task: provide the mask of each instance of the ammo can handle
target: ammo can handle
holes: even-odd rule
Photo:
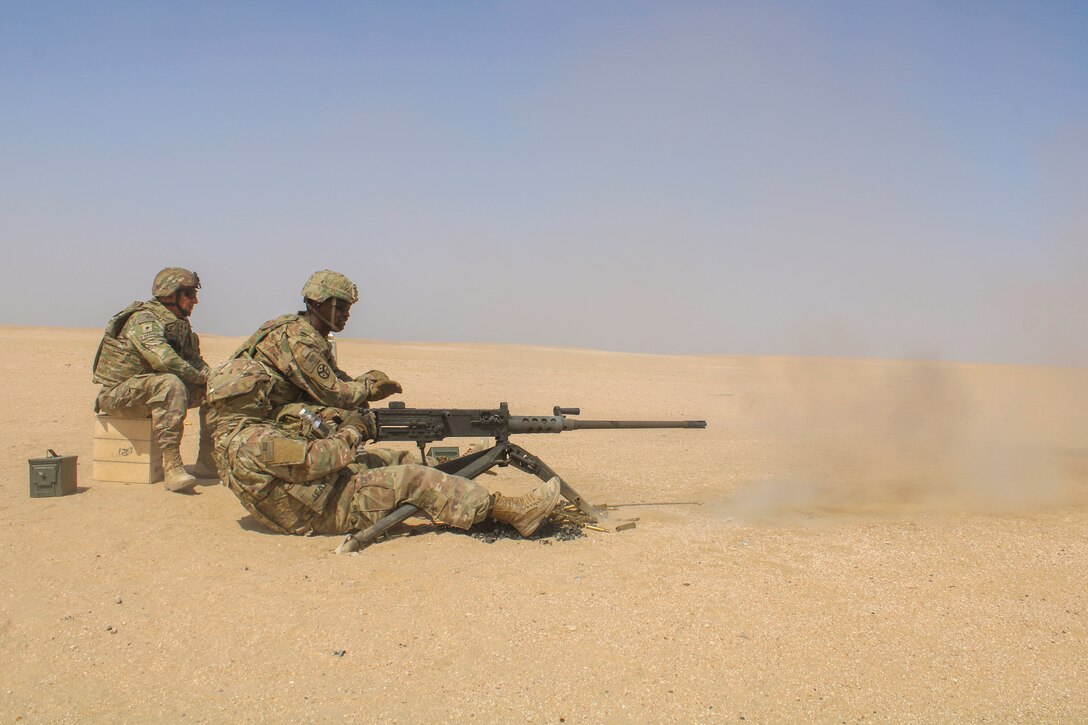
[[[57,458],[60,457],[53,449],[49,448],[47,450],[49,457]]]

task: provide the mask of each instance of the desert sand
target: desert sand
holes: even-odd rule
[[[554,405],[581,406],[583,418],[707,419],[707,430],[588,431],[517,437],[594,503],[617,505],[609,524],[637,517],[636,529],[587,533],[578,539],[484,540],[415,521],[407,532],[352,555],[333,554],[339,537],[287,537],[261,531],[227,489],[208,481],[190,495],[170,494],[159,485],[104,484],[92,480],[92,385],[89,370],[98,330],[2,327],[0,354],[6,401],[0,497],[0,722],[239,722],[629,722],[1088,721],[1088,586],[1088,370],[867,360],[710,356],[673,357],[506,345],[393,343],[339,339],[340,366],[353,373],[380,367],[404,384],[406,404],[423,407],[493,407],[505,400],[516,413],[549,413]],[[79,492],[63,498],[30,499],[26,461],[49,448],[79,456]],[[515,493],[533,481],[506,469],[480,482]],[[222,360],[240,340],[208,336],[202,342],[209,362]],[[195,457],[196,431],[189,426],[182,453]]]

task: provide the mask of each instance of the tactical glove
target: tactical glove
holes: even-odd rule
[[[368,386],[367,400],[372,401],[382,400],[394,394],[403,392],[402,386],[397,382],[389,378],[384,372],[377,370],[372,370],[356,379]]]
[[[342,429],[347,427],[354,428],[360,435],[362,440],[374,440],[377,435],[377,427],[376,420],[373,413],[369,410],[353,410],[346,415],[341,422],[339,428]]]

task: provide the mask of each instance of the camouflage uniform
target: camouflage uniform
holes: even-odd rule
[[[281,316],[264,324],[226,361],[212,370],[208,383],[208,399],[215,422],[215,458],[222,482],[231,489],[250,513],[267,528],[280,533],[340,534],[368,527],[404,503],[412,503],[439,523],[466,529],[488,516],[509,523],[525,536],[535,531],[542,517],[555,508],[559,495],[559,481],[553,478],[526,496],[515,498],[490,493],[476,482],[409,461],[409,453],[380,449],[355,453],[363,432],[346,423],[329,438],[317,438],[307,424],[300,423],[301,408],[326,407],[327,421],[349,421],[368,400],[380,400],[402,388],[378,370],[354,380],[337,367],[329,340],[314,327],[306,313]],[[313,274],[302,289],[309,311],[334,330],[337,302],[353,305],[358,299],[356,286],[341,274],[324,270]],[[331,301],[332,317],[312,305]]]
[[[492,500],[488,490],[472,480],[450,475],[426,466],[408,462],[410,453],[379,449],[356,455],[359,433],[351,427],[341,429],[329,438],[315,440],[291,433],[285,425],[236,414],[224,414],[216,429],[216,457],[223,481],[255,519],[274,532],[296,534],[342,534],[366,528],[406,502],[416,505],[437,522],[466,530],[489,514]]]
[[[180,318],[155,299],[144,302],[134,302],[113,318],[107,326],[95,362],[93,380],[102,385],[95,404],[96,412],[134,417],[151,416],[156,436],[161,446],[178,445],[181,439],[186,410],[200,405],[204,398],[208,366],[201,356],[198,338],[187,319]]]
[[[265,323],[231,355],[232,359],[248,356],[264,365],[272,375],[272,383],[268,398],[269,405],[274,409],[286,404],[304,401],[345,409],[358,408],[367,400],[370,385],[366,379],[354,380],[337,366],[330,342],[313,327],[304,312],[279,316]]]
[[[271,376],[271,384],[265,403],[273,410],[298,402],[347,409],[358,409],[371,400],[379,400],[401,390],[400,385],[381,372],[374,370],[354,379],[337,366],[332,346],[327,337],[311,323],[310,313],[314,314],[332,329],[336,329],[334,321],[321,312],[317,306],[331,301],[335,315],[336,304],[350,306],[359,300],[357,288],[345,275],[329,270],[322,270],[312,274],[301,290],[308,311],[285,315],[266,322],[235,351],[231,360],[253,360]]]

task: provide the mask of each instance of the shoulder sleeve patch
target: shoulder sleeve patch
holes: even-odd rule
[[[324,385],[329,386],[335,381],[334,371],[328,361],[315,349],[308,347],[302,350],[299,362],[302,369],[309,375]]]
[[[303,369],[311,372],[315,371],[320,364],[322,360],[321,356],[313,349],[308,347],[302,349],[300,363]]]
[[[126,328],[126,336],[137,341],[146,343],[165,336],[165,329],[159,321],[152,315],[148,313],[138,312],[132,316]]]

